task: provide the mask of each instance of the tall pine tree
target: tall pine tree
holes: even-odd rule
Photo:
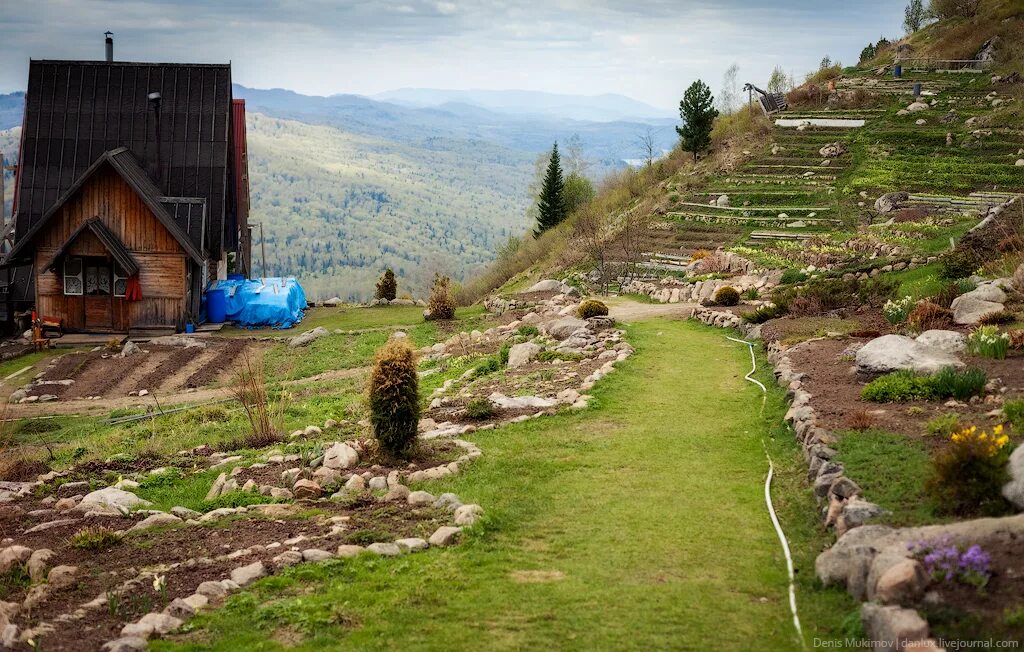
[[[555,142],[537,203],[538,212],[537,225],[534,234],[538,236],[545,231],[555,226],[564,220],[566,216],[566,211],[564,193],[564,181],[557,144]]]
[[[692,152],[696,162],[699,152],[708,148],[711,143],[711,133],[714,119],[718,117],[719,113],[714,107],[714,99],[708,86],[700,80],[696,80],[685,92],[680,105],[680,115],[684,122],[683,126],[675,128],[682,140],[684,150]]]

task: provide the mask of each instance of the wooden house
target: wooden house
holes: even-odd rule
[[[199,317],[202,292],[211,279],[225,278],[228,272],[249,273],[248,184],[243,100],[232,100],[231,65],[134,63],[107,61],[43,61],[31,61],[16,181],[14,244],[2,262],[7,272],[7,302],[13,311],[33,307],[40,316],[62,320],[66,331],[90,332],[147,333],[178,330]]]

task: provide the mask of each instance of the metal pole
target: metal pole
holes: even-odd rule
[[[266,279],[266,263],[265,244],[265,240],[263,226],[262,222],[259,224],[261,233],[261,249],[262,261],[261,265],[262,277]]]

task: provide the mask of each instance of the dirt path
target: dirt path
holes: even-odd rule
[[[698,304],[690,303],[663,304],[659,303],[643,303],[620,297],[610,297],[604,302],[609,306],[610,316],[625,322],[642,321],[662,317],[687,319]]]

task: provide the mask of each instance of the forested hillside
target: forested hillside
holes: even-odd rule
[[[268,275],[300,273],[308,295],[318,297],[338,296],[349,299],[366,299],[372,294],[374,282],[384,266],[391,266],[398,276],[400,290],[421,295],[435,270],[463,277],[467,271],[491,260],[499,243],[525,230],[526,189],[533,172],[533,154],[514,152],[481,142],[465,143],[438,140],[436,149],[417,148],[344,132],[330,127],[250,114],[248,125],[253,221],[265,222]],[[253,251],[259,261],[259,244]]]

